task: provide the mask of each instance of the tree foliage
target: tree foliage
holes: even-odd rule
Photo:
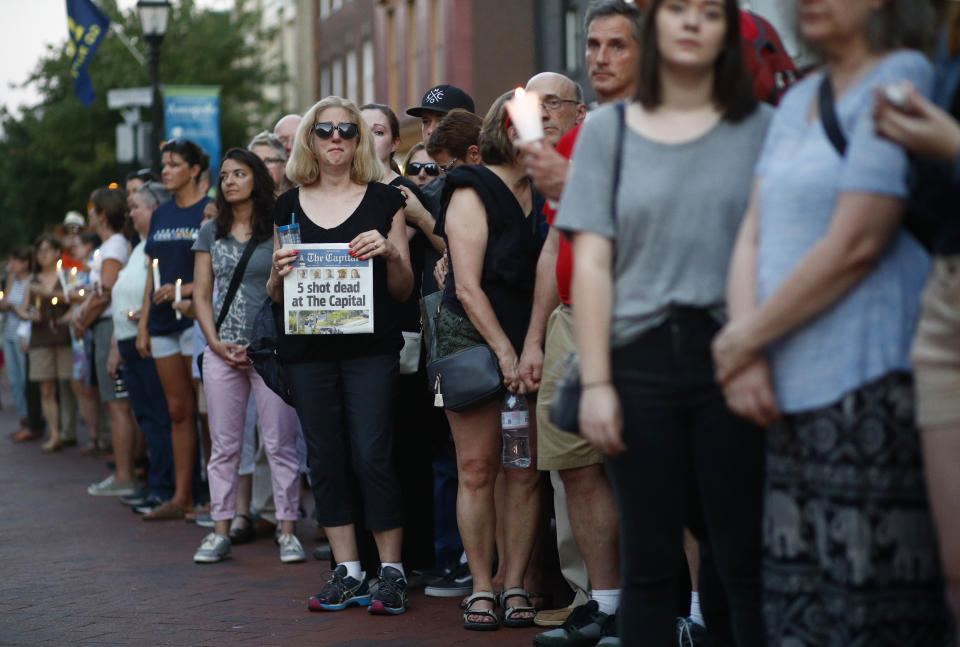
[[[0,238],[0,251],[34,239],[40,232],[60,222],[68,209],[86,212],[87,199],[93,189],[120,180],[115,147],[115,126],[123,121],[120,111],[107,109],[106,94],[109,89],[150,86],[149,68],[139,63],[112,30],[118,25],[146,58],[150,49],[141,37],[136,10],[120,13],[115,0],[101,0],[100,7],[112,21],[111,32],[101,43],[87,68],[97,93],[95,102],[87,109],[75,97],[66,50],[67,34],[59,47],[49,47],[27,82],[36,86],[42,99],[37,105],[23,109],[19,116],[0,108],[0,214],[5,232]],[[170,85],[220,85],[222,150],[245,145],[252,133],[262,129],[276,116],[277,108],[264,98],[263,85],[277,82],[282,71],[280,65],[262,60],[259,44],[264,38],[258,13],[240,9],[226,12],[199,9],[192,0],[175,1],[167,32],[160,49],[160,81]],[[142,109],[142,121],[150,121],[150,109]]]

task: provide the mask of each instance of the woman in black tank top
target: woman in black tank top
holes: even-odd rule
[[[470,346],[487,343],[497,356],[506,389],[523,395],[527,390],[517,368],[530,318],[537,258],[543,241],[538,200],[517,157],[513,142],[517,136],[504,107],[512,92],[499,97],[485,117],[478,144],[484,164],[459,166],[447,175],[441,201],[443,205],[437,228],[447,242],[450,262],[437,330],[439,355],[444,356]],[[491,572],[494,544],[494,485],[501,468],[500,398],[461,412],[446,411],[456,446],[459,478],[458,515],[461,535],[474,583],[474,594],[468,601],[463,623],[466,629],[485,630],[496,623],[488,593],[493,591]],[[529,594],[523,588],[524,576],[535,538],[539,516],[539,473],[536,469],[534,408],[531,404],[529,424],[532,459],[530,468],[504,470],[506,497],[504,508],[505,554],[500,555],[505,591],[502,601],[505,626],[532,626],[534,613]]]
[[[373,260],[373,333],[322,335],[280,335],[278,352],[289,377],[294,404],[303,427],[319,523],[324,527],[338,566],[325,588],[307,602],[311,610],[340,610],[354,604],[368,606],[373,613],[398,614],[406,610],[406,580],[401,562],[402,524],[401,500],[393,460],[393,409],[401,337],[395,309],[410,296],[413,284],[404,219],[402,195],[395,189],[379,182],[384,171],[374,152],[371,133],[355,105],[338,97],[327,97],[307,111],[297,131],[286,175],[300,186],[280,195],[274,213],[275,226],[288,225],[294,213],[304,243],[350,243],[350,256]],[[373,532],[382,562],[377,591],[371,596],[361,565],[354,529],[358,521]],[[283,281],[298,257],[296,248],[278,246],[277,238],[267,290],[274,302],[283,301]]]

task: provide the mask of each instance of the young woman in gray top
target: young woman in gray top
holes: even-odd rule
[[[769,109],[757,106],[742,59],[738,9],[735,0],[659,0],[652,3],[645,22],[637,93],[630,105],[600,108],[583,125],[556,224],[574,235],[572,298],[583,386],[580,408],[580,433],[609,456],[622,536],[620,636],[624,645],[665,645],[675,643],[674,625],[684,526],[691,528],[704,547],[699,591],[712,642],[717,645],[763,645],[760,597],[762,438],[758,430],[729,411],[714,378],[709,343],[723,321],[726,271],[738,226],[747,203],[754,167],[770,117]]]

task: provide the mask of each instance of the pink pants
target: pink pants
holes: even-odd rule
[[[277,520],[298,520],[300,486],[297,447],[297,413],[269,388],[252,368],[241,370],[233,369],[208,347],[204,351],[204,388],[208,402],[208,415],[212,448],[207,470],[211,500],[211,517],[215,520],[228,520],[235,516],[236,494],[248,399],[252,390],[258,414],[261,438],[269,461]]]

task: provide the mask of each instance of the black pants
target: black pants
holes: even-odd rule
[[[388,530],[401,527],[403,519],[400,491],[393,460],[394,434],[394,403],[398,373],[398,354],[362,357],[344,360],[289,364],[285,366],[290,379],[295,406],[302,425],[307,446],[307,460],[320,525],[333,527],[362,522],[357,511],[362,510],[363,526],[372,531]]]
[[[675,308],[664,323],[613,353],[613,373],[624,416],[624,441],[629,449],[609,463],[620,523],[622,597],[619,616],[622,642],[626,646],[663,647],[675,644],[675,602],[678,588],[684,525],[690,528],[701,542],[704,559],[699,589],[705,620],[715,647],[764,645],[761,600],[761,527],[763,472],[763,432],[730,412],[714,379],[710,342],[720,326],[703,309]]]

